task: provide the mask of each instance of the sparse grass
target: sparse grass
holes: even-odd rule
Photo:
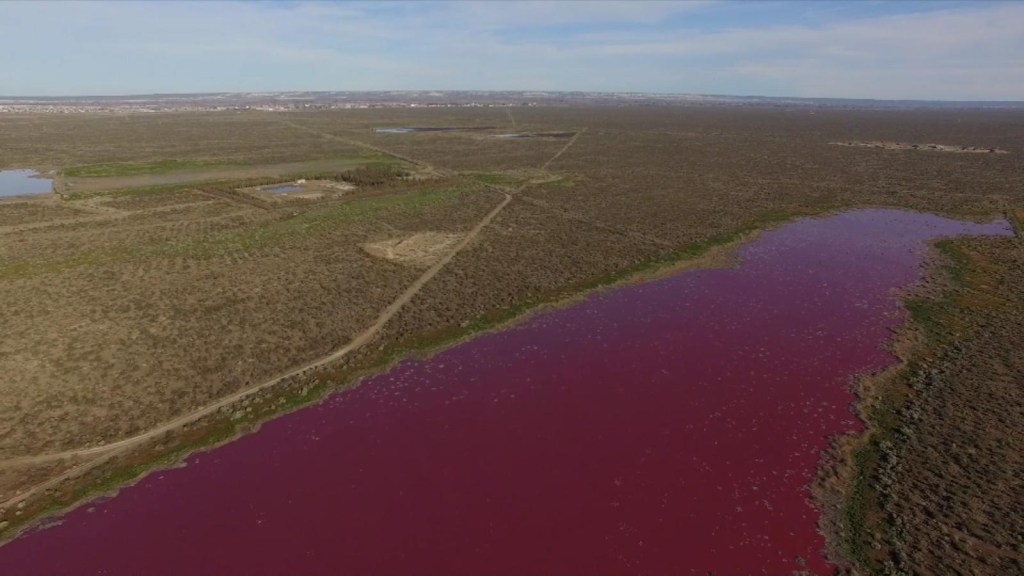
[[[477,173],[468,173],[467,176],[476,181],[489,185],[511,187],[519,185],[525,182],[528,178],[518,174],[505,173],[499,172],[481,172]]]
[[[178,254],[197,257],[221,256],[237,252],[247,252],[281,244],[291,239],[313,235],[347,225],[389,215],[413,213],[435,206],[456,201],[463,191],[456,187],[420,190],[398,195],[368,198],[304,212],[293,217],[271,223],[266,226],[199,239],[192,242],[176,246],[173,250]]]
[[[866,576],[871,574],[870,549],[867,518],[870,509],[868,495],[872,471],[877,460],[877,447],[874,440],[858,448],[852,455],[853,477],[844,509],[843,519],[846,531],[844,546],[848,558],[864,571]]]
[[[101,197],[118,198],[161,194],[181,191],[198,187],[224,185],[229,184],[233,181],[215,181],[198,181],[185,184],[179,183],[139,186],[87,192],[69,192],[62,195],[63,200],[72,202]]]
[[[206,259],[263,250],[297,239],[308,240],[317,234],[353,224],[391,216],[403,216],[457,201],[467,189],[457,186],[416,190],[394,195],[365,198],[306,211],[258,226],[185,240],[171,238],[155,243],[135,244],[112,249],[84,250],[68,257],[56,258],[19,260],[0,257],[0,279],[8,280],[46,274],[53,274],[77,268],[180,257]],[[147,190],[144,194],[161,194],[167,190]]]
[[[570,174],[563,174],[561,175],[553,176],[552,178],[533,185],[533,186],[543,188],[565,189],[573,187],[576,183],[576,178]]]
[[[959,304],[954,291],[946,291],[942,297],[910,297],[904,300],[904,305],[909,314],[911,323],[923,332],[929,345],[934,347],[948,343],[951,334],[949,328],[950,317]],[[937,241],[934,246],[941,262],[941,271],[953,287],[964,287],[967,282],[967,274],[970,266],[969,257],[959,248],[953,240],[946,239]]]
[[[390,157],[382,156],[381,160],[337,175],[327,175],[326,177],[315,175],[308,177],[308,179],[338,179],[362,187],[383,185],[408,176],[408,172],[402,169],[397,161]]]
[[[217,167],[236,165],[232,163],[213,159],[165,159],[143,162],[126,162],[93,164],[67,167],[62,170],[62,174],[67,177],[83,177],[90,178],[124,176],[147,174],[164,174],[177,171],[199,170]]]
[[[401,163],[394,159],[383,155],[375,155],[346,159],[353,168],[346,170],[315,171],[297,168],[293,165],[272,176],[256,176],[223,178],[215,177],[216,173],[209,173],[206,178],[179,182],[141,185],[121,186],[105,189],[66,192],[61,196],[65,200],[73,201],[101,197],[119,198],[123,197],[165,193],[189,189],[202,188],[232,189],[293,181],[301,178],[309,180],[344,180],[360,186],[379,186],[393,181],[405,175]]]
[[[905,300],[904,305],[908,312],[915,326],[924,332],[929,341],[935,341],[942,337],[945,330],[942,321],[942,313],[945,307],[945,303],[941,302],[937,302],[929,298],[915,298]]]
[[[1012,209],[1007,211],[1007,216],[1013,227],[1015,233],[1018,238],[1024,238],[1024,210],[1016,210]]]
[[[46,274],[54,274],[73,268],[95,266],[123,259],[128,252],[97,251],[79,254],[71,258],[60,260],[14,260],[0,259],[0,280],[11,280]]]

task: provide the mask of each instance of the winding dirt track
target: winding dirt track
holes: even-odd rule
[[[540,170],[546,170],[548,166],[556,160],[572,146],[582,134],[586,132],[586,127],[576,132],[576,133],[563,148],[562,148],[542,165],[541,164]],[[524,186],[518,190],[521,190]]]
[[[453,248],[418,278],[398,297],[382,311],[373,324],[345,345],[329,354],[305,363],[274,377],[224,397],[212,403],[159,425],[135,436],[98,446],[37,455],[11,458],[0,462],[0,468],[6,467],[40,465],[65,460],[87,457],[95,457],[47,481],[37,485],[0,504],[4,508],[14,505],[39,492],[56,486],[65,480],[80,474],[139,444],[197,421],[221,409],[277,384],[283,380],[326,365],[338,360],[372,340],[390,319],[394,317],[418,292],[460,252],[473,241],[479,234],[511,201],[514,195],[530,184],[526,183],[513,190],[503,191],[504,199],[477,223]],[[543,165],[544,169],[573,145],[579,133]],[[296,125],[296,127],[317,133],[313,130]],[[420,162],[414,162],[421,166],[430,166]]]

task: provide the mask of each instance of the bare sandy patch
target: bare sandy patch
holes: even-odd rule
[[[436,262],[456,245],[463,235],[428,231],[414,234],[410,236],[392,238],[376,242],[362,244],[362,248],[371,255],[412,267],[425,268],[430,266]]]

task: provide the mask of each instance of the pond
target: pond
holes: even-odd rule
[[[187,460],[187,466],[154,472],[112,498],[85,505],[65,515],[60,525],[27,534],[0,549],[0,574],[349,574],[400,575],[649,574],[787,574],[800,569],[830,574],[808,488],[829,438],[860,427],[851,409],[851,376],[894,362],[883,345],[904,316],[896,291],[918,280],[928,241],[949,234],[1011,234],[1004,220],[982,225],[896,210],[859,210],[824,218],[803,219],[766,232],[741,249],[738,267],[689,271],[593,293],[562,308],[540,312],[504,331],[483,334],[427,359],[408,360],[322,402],[268,422],[257,432]]]
[[[548,132],[526,133],[518,133],[498,134],[491,136],[495,138],[506,139],[542,138],[571,138],[576,135],[576,132],[566,132]]]
[[[466,131],[484,131],[496,129],[496,126],[469,126],[465,127],[397,127],[373,128],[374,133],[391,134],[398,134],[427,132],[443,132]]]
[[[16,170],[0,170],[0,197],[4,197],[43,194],[52,192],[52,179],[40,177],[36,171],[30,170],[14,169]]]
[[[293,184],[285,184],[262,188],[262,191],[266,192],[275,193],[285,193],[299,191],[303,189],[303,187],[299,185]]]

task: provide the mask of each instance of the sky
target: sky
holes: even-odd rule
[[[167,2],[0,2],[0,96],[116,95],[161,93],[364,90],[497,90],[592,91],[933,100],[1024,100],[1024,2],[810,1],[593,1],[439,2],[420,0],[409,2]]]

